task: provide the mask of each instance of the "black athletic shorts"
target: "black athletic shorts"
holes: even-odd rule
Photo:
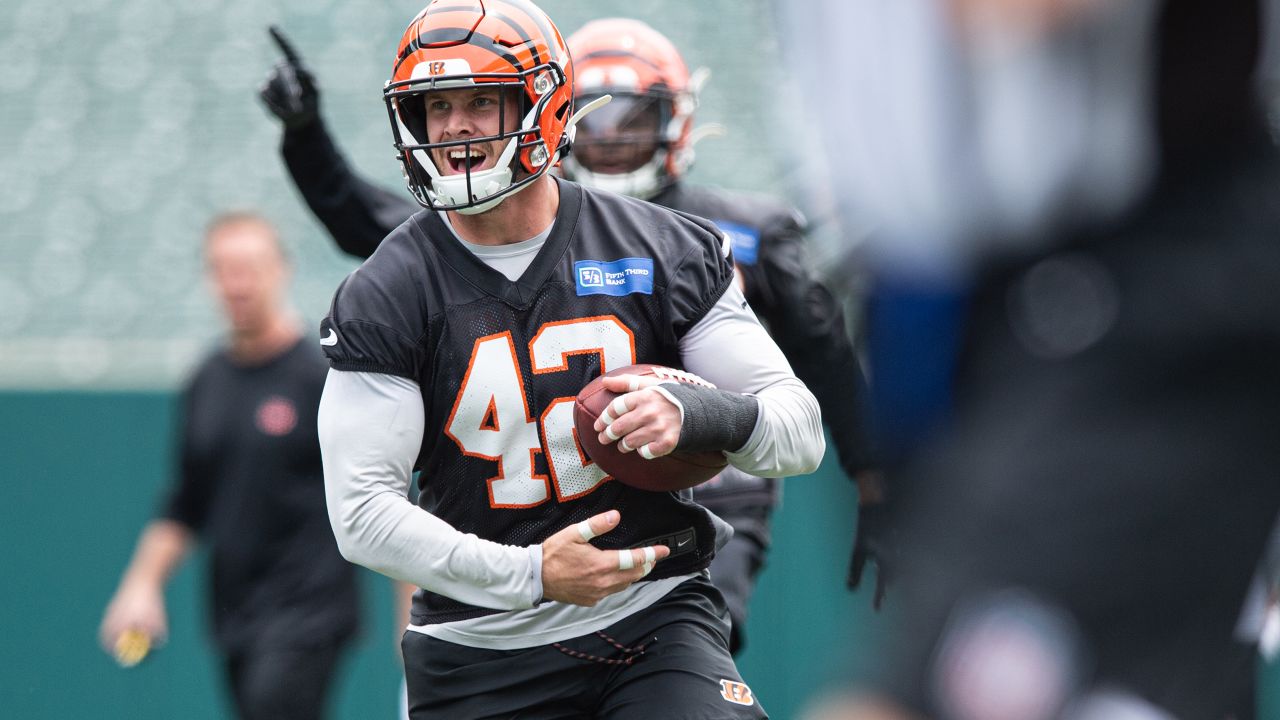
[[[722,596],[705,578],[699,577],[682,583],[657,603],[618,622],[602,631],[544,646],[506,651],[472,648],[407,630],[402,640],[411,720],[653,720],[731,720],[768,718],[739,674],[728,650],[728,616]]]

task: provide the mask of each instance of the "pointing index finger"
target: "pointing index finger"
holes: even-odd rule
[[[285,57],[289,62],[297,64],[302,60],[292,45],[285,36],[278,26],[273,24],[268,27],[269,33]]]

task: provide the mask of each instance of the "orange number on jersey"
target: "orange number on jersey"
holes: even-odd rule
[[[588,494],[607,478],[604,472],[583,455],[574,434],[573,397],[555,398],[535,422],[529,408],[511,335],[507,332],[476,339],[470,362],[444,430],[465,455],[498,462],[498,474],[488,480],[490,502],[493,507],[522,508],[540,504],[550,498],[550,486],[554,484],[557,500],[567,500]],[[635,363],[634,335],[613,315],[545,323],[528,344],[532,371],[537,375],[567,370],[569,355],[598,354],[602,372]],[[551,477],[535,475],[535,454],[545,452]]]

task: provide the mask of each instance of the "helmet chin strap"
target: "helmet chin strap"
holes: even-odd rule
[[[487,170],[456,175],[443,175],[425,150],[419,149],[412,150],[413,156],[430,176],[432,188],[430,192],[447,205],[456,205],[464,202],[481,200],[477,204],[456,209],[460,213],[466,215],[483,213],[495,207],[508,197],[528,187],[531,183],[523,185],[512,192],[492,197],[512,184],[513,171],[512,164],[518,145],[518,136],[509,140],[493,166]],[[576,124],[589,113],[608,103],[613,97],[606,95],[592,101],[574,113],[566,124],[565,131],[572,141]],[[528,126],[538,111],[534,107],[523,120],[522,128]],[[414,138],[397,114],[396,119],[404,136]],[[468,177],[472,192],[467,198]],[[549,159],[547,165],[553,163],[555,159]]]
[[[571,157],[565,161],[572,165],[572,179],[590,187],[646,200],[658,194],[664,187],[661,181],[660,169],[667,161],[667,150],[655,150],[652,158],[641,167],[631,172],[616,174],[597,173],[589,170]]]
[[[413,157],[431,178],[431,189],[427,191],[446,205],[456,205],[494,195],[510,185],[513,173],[511,163],[518,145],[518,137],[512,137],[506,144],[494,166],[486,170],[446,176],[441,173],[427,151],[420,149],[411,150]],[[475,214],[494,208],[506,196],[500,196],[472,206],[458,209],[462,214]],[[403,135],[413,139],[416,144],[421,144],[405,125],[397,112],[396,121]],[[527,124],[534,113],[532,109],[521,125]],[[468,183],[472,192],[468,198]]]
[[[473,172],[469,170],[461,174],[453,175],[443,175],[425,150],[417,149],[412,151],[415,158],[431,177],[432,191],[444,204],[458,204],[479,199],[494,194],[511,184],[512,171],[511,164],[517,144],[517,138],[512,137],[507,143],[494,166],[486,170]],[[467,192],[469,183],[471,190],[470,198]]]
[[[486,170],[475,172],[468,170],[462,174],[442,176],[428,157],[427,171],[431,178],[434,191],[446,204],[459,204],[463,202],[480,200],[495,195],[511,185],[513,175],[512,162],[518,143],[518,137],[514,137],[509,140],[493,166]],[[495,207],[510,194],[514,193],[489,198],[472,206],[460,208],[456,211],[465,214],[479,214]],[[468,181],[472,192],[471,196],[467,197]],[[426,158],[426,152],[418,150],[414,153],[421,153]]]

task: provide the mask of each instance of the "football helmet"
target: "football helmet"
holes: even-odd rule
[[[693,116],[706,70],[701,70],[691,76],[680,53],[666,37],[642,21],[622,18],[610,18],[590,21],[566,40],[575,61],[576,102],[580,104],[608,94],[614,99],[579,125],[574,140],[574,154],[564,160],[564,175],[587,185],[646,199],[681,177],[692,164],[694,141]]]
[[[487,211],[547,173],[567,150],[572,136],[573,73],[570,55],[558,30],[545,13],[528,0],[434,0],[411,21],[399,44],[391,77],[384,87],[384,98],[390,118],[396,150],[410,191],[423,207],[473,214]],[[426,104],[433,93],[463,88],[497,88],[501,94],[497,134],[430,140]],[[473,160],[483,164],[485,148],[500,147],[495,166],[472,171]],[[518,118],[508,118],[506,97],[518,97]],[[439,168],[433,158],[449,157],[453,168]]]

